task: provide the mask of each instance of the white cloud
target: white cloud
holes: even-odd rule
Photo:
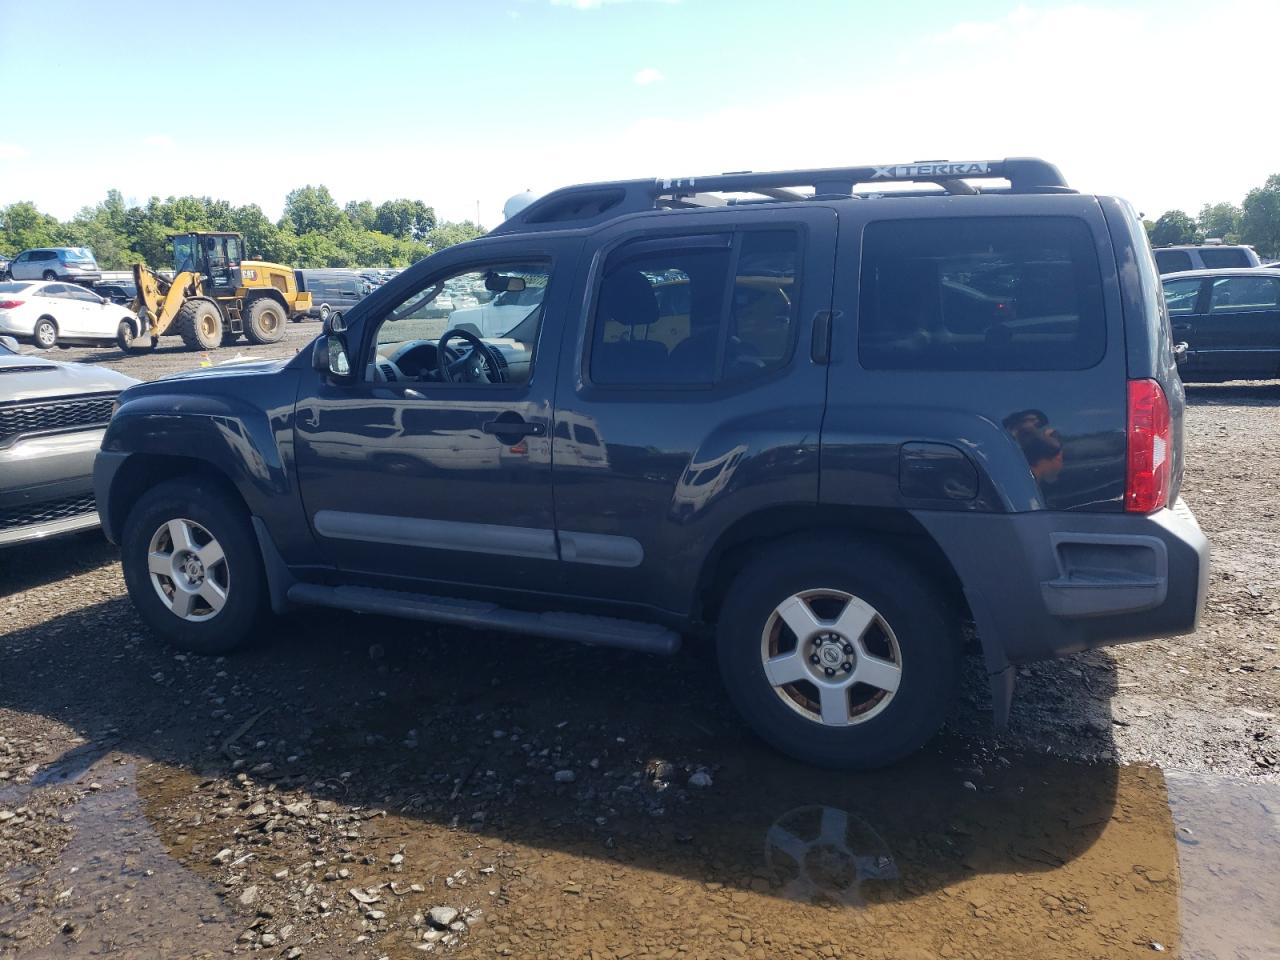
[[[16,144],[0,142],[0,161],[14,161],[22,159],[28,155],[29,151],[25,148]]]
[[[154,133],[144,137],[143,142],[146,146],[163,149],[171,148],[175,145],[171,136],[161,133]]]
[[[650,67],[646,67],[636,72],[632,79],[635,84],[642,86],[648,86],[666,79],[662,72],[656,68]]]

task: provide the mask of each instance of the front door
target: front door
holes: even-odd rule
[[[297,467],[304,506],[323,557],[355,579],[428,590],[431,584],[475,584],[520,591],[554,591],[560,579],[552,497],[550,442],[557,354],[568,294],[562,275],[578,242],[534,243],[519,240],[487,242],[480,250],[447,250],[387,286],[348,317],[347,339],[356,376],[354,382],[336,383],[311,371],[299,392],[295,432]],[[480,336],[472,320],[489,300],[508,290],[528,291],[528,308],[496,335]]]
[[[1280,280],[1264,275],[1235,274],[1212,279],[1208,299],[1208,311],[1202,322],[1203,328],[1211,333],[1217,354],[1216,366],[1224,372],[1240,376],[1273,376],[1280,359],[1280,327]]]

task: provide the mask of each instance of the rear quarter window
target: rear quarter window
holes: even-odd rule
[[[1236,248],[1217,249],[1211,248],[1202,248],[1199,252],[1205,268],[1214,269],[1248,267],[1252,265],[1248,256],[1244,250]]]
[[[1156,250],[1154,254],[1159,273],[1171,273],[1194,269],[1194,265],[1189,254],[1184,251]]]
[[[1106,328],[1100,269],[1092,235],[1084,221],[1071,217],[995,217],[906,220],[869,223],[864,233],[858,337],[860,363],[867,369],[1035,371],[1085,369],[1097,363],[1106,350]]]

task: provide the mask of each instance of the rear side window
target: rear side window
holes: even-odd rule
[[[590,359],[591,380],[602,385],[684,386],[743,380],[786,364],[790,357],[796,322],[799,234],[792,229],[645,240],[622,246],[608,258],[599,290]]]
[[[1100,270],[1092,235],[1083,220],[1067,217],[1000,217],[873,222],[865,229],[860,294],[859,353],[862,366],[871,369],[961,370],[1082,370],[1097,363],[1105,353],[1106,331]]]
[[[1194,265],[1189,254],[1184,251],[1164,250],[1156,250],[1154,253],[1158,269],[1163,274],[1193,269]]]
[[[1237,248],[1218,248],[1206,247],[1200,249],[1199,253],[1205,267],[1209,269],[1220,269],[1252,266],[1248,256],[1244,250]]]
[[[1265,310],[1276,308],[1280,299],[1280,282],[1267,277],[1236,276],[1215,279],[1212,284],[1210,299],[1210,313],[1216,313]]]

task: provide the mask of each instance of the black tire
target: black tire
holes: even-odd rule
[[[195,351],[213,350],[221,345],[224,325],[221,313],[217,306],[210,301],[202,299],[190,299],[183,304],[174,320],[176,331],[181,337],[187,349]]]
[[[155,347],[157,338],[150,338],[146,344],[133,346],[133,329],[129,321],[123,319],[118,327],[116,342],[122,351],[129,355],[139,355],[151,352]]]
[[[33,330],[33,338],[36,346],[41,349],[50,349],[57,345],[58,331],[56,321],[51,317],[46,316],[38,319]]]
[[[121,542],[121,559],[130,598],[142,619],[161,637],[182,650],[208,655],[221,654],[240,647],[251,639],[267,612],[267,592],[261,555],[245,507],[217,483],[193,475],[158,484],[134,507],[125,520]],[[182,519],[196,523],[216,539],[225,555],[226,604],[207,620],[188,620],[177,616],[161,597],[148,566],[153,537],[168,521]]]
[[[244,333],[247,339],[253,344],[260,345],[278,342],[284,337],[287,313],[284,307],[269,297],[260,297],[250,303],[245,313]]]
[[[45,270],[42,274],[42,279],[45,281],[55,281],[58,279],[56,273],[51,270]]]
[[[756,554],[734,579],[722,603],[717,635],[719,667],[730,698],[756,734],[782,752],[812,764],[841,769],[870,768],[887,765],[916,751],[936,733],[945,719],[957,686],[961,645],[957,626],[948,615],[944,604],[921,572],[893,551],[873,543],[826,537],[806,537],[780,542]],[[766,628],[777,606],[794,595],[823,590],[848,594],[870,605],[896,637],[900,677],[896,691],[867,719],[842,726],[827,725],[795,704],[795,695],[819,688],[808,681],[776,690],[765,674]],[[859,696],[884,697],[872,687],[854,687],[852,700],[857,707]],[[866,642],[886,642],[887,632]],[[856,655],[849,657],[855,667],[862,660]],[[774,634],[794,639],[795,633]]]

